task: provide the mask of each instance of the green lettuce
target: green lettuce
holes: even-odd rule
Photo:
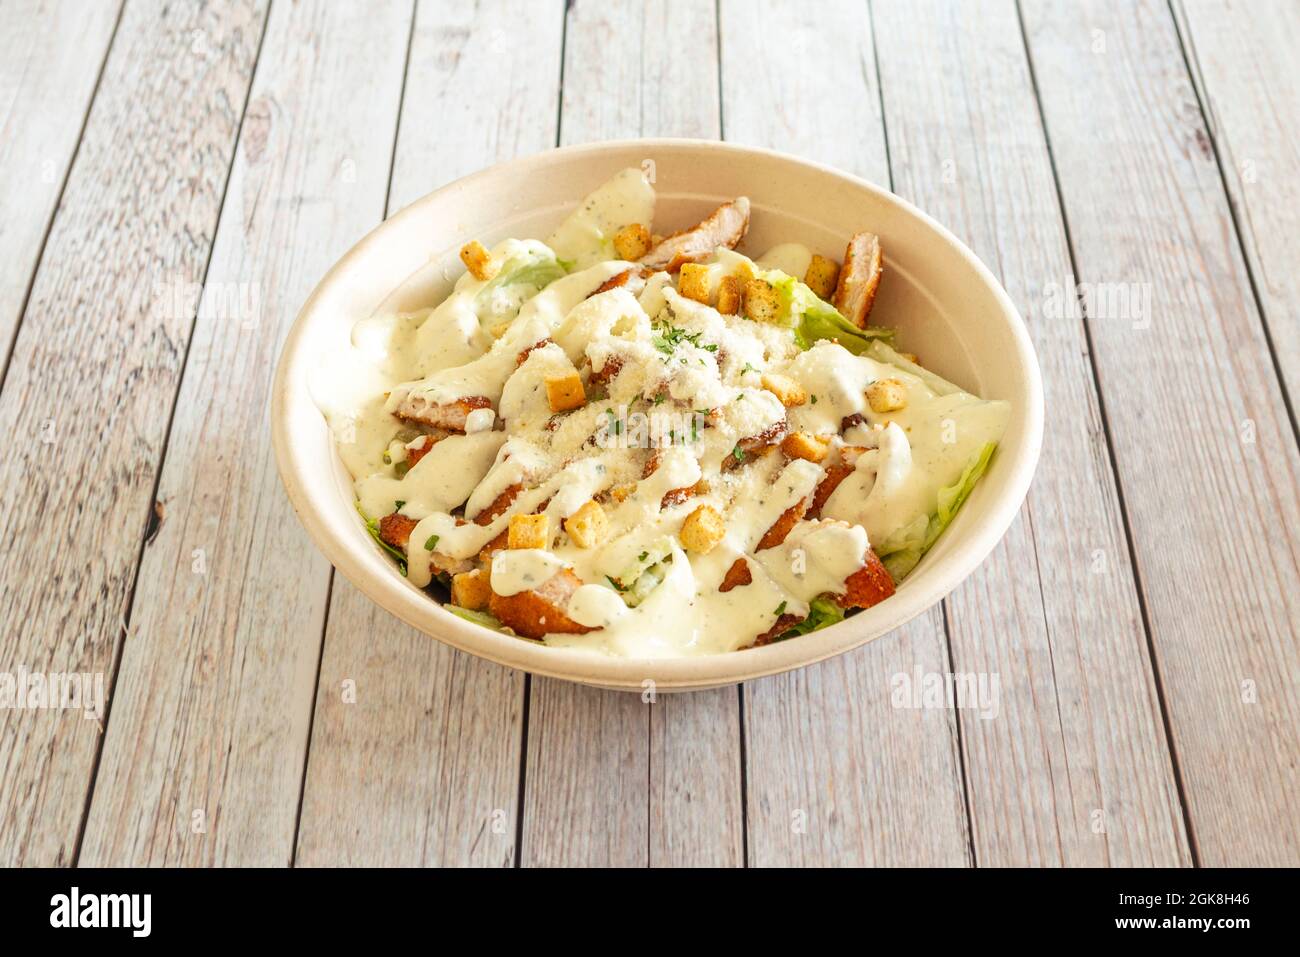
[[[845,610],[830,598],[820,597],[813,600],[810,604],[810,611],[806,618],[779,636],[779,640],[783,640],[812,632],[843,621],[845,617]]]
[[[871,359],[894,366],[919,378],[938,396],[964,392],[961,388],[905,357],[886,343],[878,339],[870,343],[865,353]]]
[[[501,622],[493,616],[484,612],[465,608],[448,603],[443,605],[446,610],[470,622],[495,630],[500,630]]]
[[[557,259],[553,252],[545,254],[531,250],[529,253],[511,258],[506,261],[496,276],[483,286],[478,295],[482,298],[497,289],[510,286],[530,286],[539,292],[552,282],[567,275],[565,265]]]
[[[404,577],[407,573],[407,562],[405,554],[382,539],[380,532],[380,520],[369,518],[363,510],[360,501],[356,501],[355,506],[365,525],[366,529],[379,546],[395,558],[400,571]]]
[[[807,351],[817,341],[835,339],[853,354],[862,354],[873,341],[893,338],[894,330],[880,327],[859,328],[850,322],[831,305],[820,298],[804,283],[778,270],[770,270],[760,274],[779,293],[781,304],[778,323],[790,327],[800,348]]]
[[[923,515],[895,532],[876,548],[877,554],[895,581],[899,581],[911,571],[951,522],[985,471],[998,443],[988,442],[970,460],[955,484],[939,489],[936,512],[928,516]]]

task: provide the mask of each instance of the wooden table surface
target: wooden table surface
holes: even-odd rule
[[[101,722],[60,710],[0,709],[0,865],[667,864],[1154,865],[1300,864],[1300,460],[1295,408],[1300,368],[1300,6],[1296,0],[836,2],[428,2],[0,0],[0,432],[10,440],[0,462],[0,671],[102,673],[109,703]],[[643,135],[721,138],[810,156],[887,186],[943,221],[997,273],[1029,323],[1044,373],[1048,420],[1041,464],[1023,512],[988,561],[941,605],[901,630],[815,668],[716,691],[643,700],[512,672],[443,647],[381,611],[330,569],[297,522],[275,474],[267,417],[278,348],[304,298],[333,261],[384,217],[444,183],[500,160],[564,144]],[[974,674],[998,683],[997,711],[895,707],[896,675]]]

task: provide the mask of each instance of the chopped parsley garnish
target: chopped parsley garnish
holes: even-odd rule
[[[625,592],[628,586],[624,586],[612,577],[607,575],[606,578],[614,589],[619,592]]]
[[[395,511],[399,511],[403,508],[406,503],[406,500],[395,500]]]
[[[787,602],[783,600],[775,610],[774,614],[779,617],[784,613],[787,606]]]
[[[643,551],[638,557],[638,562],[645,562],[648,556],[648,551]]]
[[[733,448],[732,455],[737,461],[743,461],[745,454],[738,444]]]
[[[435,534],[429,537],[426,541],[425,546],[425,550],[431,552],[434,550],[439,540],[439,536]]]

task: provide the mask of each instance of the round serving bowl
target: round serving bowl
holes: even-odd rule
[[[967,577],[998,543],[1024,500],[1039,454],[1044,412],[1039,366],[1025,326],[1001,285],[971,251],[934,220],[890,192],[841,171],[775,152],[708,141],[638,140],[568,147],[498,165],[441,188],[396,214],[360,241],[323,278],[300,312],[283,348],[273,388],[272,430],[279,471],[293,507],[313,540],[335,567],[375,602],[424,633],[471,654],[530,672],[607,688],[640,690],[652,681],[658,691],[710,688],[794,669],[848,651],[896,628],[935,604]],[[872,314],[873,323],[896,327],[900,349],[919,354],[925,366],[982,397],[1009,400],[1012,409],[1008,429],[983,479],[935,546],[889,599],[821,632],[727,654],[673,659],[626,659],[546,646],[483,628],[454,615],[407,581],[370,538],[354,507],[353,487],[311,390],[323,357],[346,348],[354,322],[377,312],[412,310],[439,302],[462,270],[457,251],[471,238],[490,246],[504,237],[544,238],[583,197],[620,169],[648,162],[657,193],[655,232],[666,233],[696,222],[723,201],[745,194],[752,202],[751,229],[741,249],[755,256],[779,242],[800,242],[838,261],[849,236],[866,228],[880,235],[887,267]]]

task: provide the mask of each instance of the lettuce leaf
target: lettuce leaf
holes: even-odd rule
[[[892,338],[895,330],[878,327],[860,329],[845,318],[830,304],[821,299],[804,283],[778,270],[768,270],[760,275],[775,288],[781,298],[781,323],[793,329],[797,345],[804,350],[810,349],[815,342],[833,338],[855,355],[863,353],[873,341]]]
[[[811,601],[809,614],[805,619],[779,636],[778,640],[782,640],[825,628],[844,620],[846,611],[830,598],[820,597]]]
[[[481,297],[489,295],[497,289],[512,286],[530,286],[539,292],[552,282],[566,275],[566,267],[548,250],[549,256],[533,252],[507,260],[497,275],[484,285],[478,294]]]
[[[501,622],[493,616],[484,612],[465,608],[448,603],[443,605],[444,609],[466,620],[490,629],[501,630]]]
[[[998,443],[988,442],[970,460],[956,483],[940,489],[937,498],[936,512],[928,517],[923,515],[897,531],[877,547],[877,554],[895,581],[899,581],[911,571],[951,522],[985,471]]]
[[[360,501],[356,501],[355,506],[365,525],[366,529],[379,546],[395,558],[401,574],[405,577],[407,573],[407,562],[405,554],[382,539],[380,532],[380,524],[378,519],[372,519],[368,517],[362,508]]]
[[[919,378],[937,395],[947,395],[966,391],[905,357],[886,343],[877,339],[869,344],[865,354],[871,359],[894,366]]]

